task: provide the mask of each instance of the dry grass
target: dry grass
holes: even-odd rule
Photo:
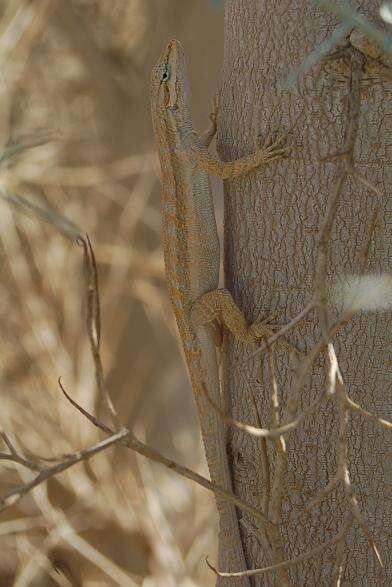
[[[104,437],[66,402],[57,385],[59,375],[75,399],[103,419],[110,417],[99,397],[86,327],[82,253],[75,243],[76,236],[88,232],[93,241],[101,279],[102,352],[107,384],[124,424],[188,466],[205,470],[185,372],[180,362],[176,336],[164,285],[160,239],[158,165],[149,137],[147,94],[148,72],[154,50],[151,37],[151,4],[134,0],[55,2],[48,0],[13,0],[0,3],[0,67],[2,78],[0,122],[1,151],[0,214],[1,293],[0,298],[1,342],[1,405],[0,426],[23,456],[58,457],[93,445]],[[203,490],[118,446],[71,468],[45,483],[3,513],[0,522],[0,585],[122,585],[206,585],[214,583],[204,563],[205,554],[215,555],[214,499]],[[33,472],[11,462],[2,462],[0,472],[1,494],[33,477]]]

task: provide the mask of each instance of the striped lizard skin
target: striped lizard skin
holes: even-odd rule
[[[169,43],[153,69],[151,77],[151,101],[153,125],[161,165],[163,242],[167,284],[182,343],[199,416],[206,457],[212,481],[226,489],[232,490],[230,470],[226,448],[225,424],[208,402],[203,392],[205,390],[216,404],[221,404],[221,396],[216,349],[218,323],[223,324],[244,343],[250,343],[271,332],[261,321],[248,327],[244,317],[227,290],[218,289],[220,258],[220,251],[209,174],[214,174],[222,179],[237,177],[284,156],[287,150],[277,148],[279,142],[235,161],[223,162],[207,151],[216,131],[216,110],[211,116],[211,128],[200,136],[193,130],[189,104],[190,100],[184,52],[180,43],[174,40]],[[240,536],[236,509],[231,503],[217,499],[220,528],[219,551],[219,566],[224,571],[237,571],[247,569]],[[245,577],[235,581],[218,578],[218,586],[226,583],[249,587],[249,579]]]

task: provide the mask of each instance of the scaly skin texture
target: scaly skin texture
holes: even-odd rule
[[[213,173],[222,178],[234,177],[247,173],[265,163],[282,157],[286,151],[274,148],[278,143],[238,160],[226,163],[219,160],[206,150],[216,131],[215,115],[211,115],[212,127],[201,138],[193,131],[189,108],[188,86],[184,53],[179,41],[171,41],[153,69],[151,79],[151,98],[153,125],[161,163],[162,181],[162,217],[164,254],[168,289],[183,346],[191,382],[198,410],[206,455],[212,481],[227,489],[231,489],[231,478],[226,449],[225,425],[204,396],[203,388],[217,404],[221,404],[217,357],[214,343],[216,332],[212,327],[215,322],[225,322],[231,332],[247,343],[254,342],[264,334],[272,334],[262,323],[249,326],[227,290],[218,290],[220,254],[213,202],[208,173]],[[240,570],[246,567],[235,508],[230,503],[217,500],[220,524],[219,567],[225,570]],[[218,578],[218,585],[229,583],[249,587],[248,578],[241,578],[236,582]]]

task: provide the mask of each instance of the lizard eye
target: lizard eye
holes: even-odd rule
[[[161,82],[165,82],[169,80],[170,76],[170,72],[168,68],[165,68],[162,73],[161,78]]]

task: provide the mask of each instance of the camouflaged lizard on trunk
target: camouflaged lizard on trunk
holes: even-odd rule
[[[221,323],[244,343],[251,343],[272,332],[261,322],[248,327],[244,317],[227,290],[218,289],[219,280],[220,250],[211,189],[208,174],[213,174],[223,179],[237,177],[284,156],[287,149],[277,149],[279,142],[235,161],[223,162],[207,151],[216,131],[216,111],[211,117],[212,127],[200,137],[193,129],[190,112],[188,84],[184,52],[179,41],[171,41],[153,69],[151,79],[151,104],[154,130],[160,158],[162,179],[162,216],[164,255],[168,288],[182,343],[199,415],[206,456],[212,481],[231,491],[231,477],[226,448],[225,424],[207,400],[203,392],[204,388],[216,404],[222,403],[215,343],[218,330],[214,325]],[[236,510],[232,504],[218,499],[217,504],[220,522],[219,565],[222,570],[237,570],[246,569]],[[249,586],[249,580],[242,577],[236,585]],[[217,579],[220,585],[226,579]]]

